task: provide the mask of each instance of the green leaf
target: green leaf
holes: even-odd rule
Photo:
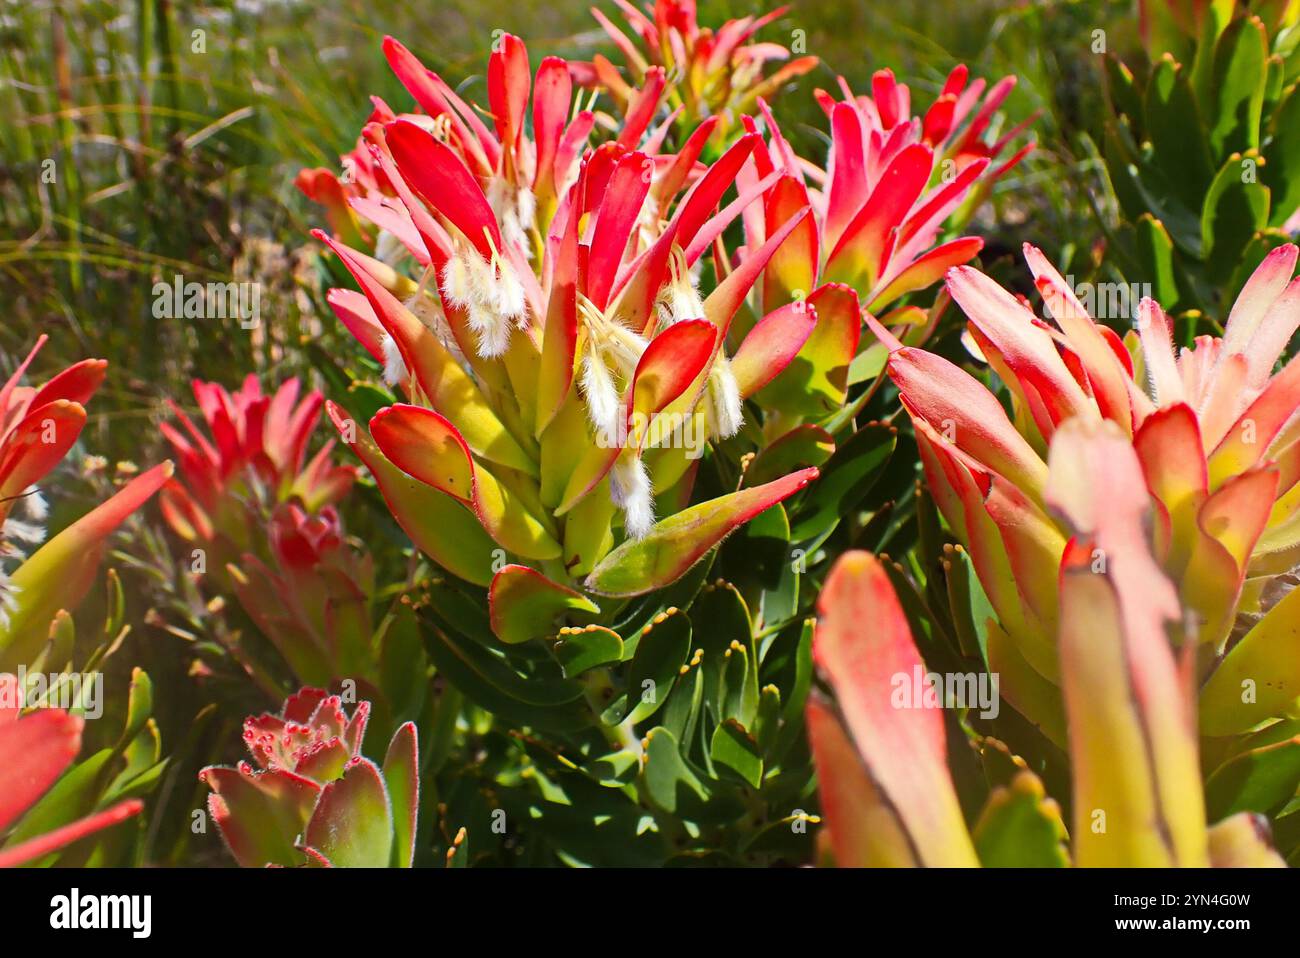
[[[691,621],[685,613],[677,609],[671,609],[657,617],[634,639],[628,639],[628,645],[635,641],[635,649],[628,673],[626,699],[608,709],[604,717],[606,724],[613,725],[629,720],[634,724],[649,718],[664,705],[687,660],[691,643]]]
[[[702,811],[711,796],[708,789],[682,759],[677,741],[667,729],[658,726],[647,734],[642,777],[649,800],[663,812],[688,818]]]
[[[50,624],[47,641],[39,653],[27,666],[28,674],[44,673],[62,674],[70,669],[76,635],[75,623],[70,613],[61,609],[55,615]],[[47,696],[53,696],[58,686],[54,684],[47,692]]]
[[[713,707],[716,720],[724,717],[725,713],[721,711],[722,677],[732,643],[737,642],[752,645],[750,616],[743,599],[734,585],[720,579],[704,587],[691,607],[690,614],[693,627],[694,642],[700,656],[700,666],[703,671],[704,699]]]
[[[620,787],[627,784],[634,778],[640,767],[640,752],[636,749],[628,747],[598,757],[582,766],[582,770],[601,785],[609,787]]]
[[[427,650],[437,669],[460,691],[477,704],[509,721],[560,731],[590,727],[593,719],[582,698],[582,687],[573,681],[521,675],[503,659],[471,640],[459,639],[437,627],[425,629]]]
[[[307,845],[321,852],[337,867],[388,867],[393,851],[394,832],[391,801],[379,768],[367,758],[356,758],[350,763],[342,778],[325,786],[307,824],[304,836]]]
[[[755,456],[746,469],[742,480],[745,487],[758,486],[797,470],[811,466],[821,466],[835,451],[835,443],[832,436],[820,427],[808,423],[795,427],[774,441]]]
[[[850,386],[876,379],[884,370],[888,360],[889,348],[883,343],[877,341],[871,343],[855,357],[850,364],[848,378],[848,382]]]
[[[782,703],[781,727],[775,744],[770,753],[773,762],[780,761],[796,739],[801,738],[803,733],[803,714],[811,687],[813,670],[812,651],[812,639],[815,621],[810,618],[803,622],[799,629],[793,652],[789,657],[790,665],[786,667],[791,674],[788,682],[783,682],[781,687],[789,690]],[[769,651],[769,662],[773,655]]]
[[[749,649],[738,641],[734,641],[724,654],[721,687],[721,709],[723,718],[737,720],[747,726],[753,721],[758,705],[758,689],[757,668]]]
[[[1251,811],[1273,816],[1295,796],[1300,782],[1300,734],[1290,739],[1252,749],[1231,759],[1215,770],[1206,783],[1207,815],[1210,821],[1218,821],[1240,811]]]
[[[1179,309],[1181,299],[1174,273],[1174,252],[1173,241],[1161,222],[1150,215],[1146,214],[1139,218],[1135,228],[1137,255],[1143,276],[1151,285],[1151,296],[1169,312]]]
[[[153,701],[153,691],[151,679],[142,669],[134,668],[128,692],[127,716],[122,735],[115,750],[120,754],[133,741],[142,729],[152,713]]]
[[[1230,276],[1240,259],[1243,251],[1258,231],[1264,229],[1268,221],[1270,200],[1267,188],[1258,182],[1242,182],[1250,169],[1242,163],[1258,161],[1257,154],[1234,154],[1225,162],[1206,193],[1201,219],[1202,243],[1207,269],[1212,278],[1223,280]]]
[[[729,718],[717,726],[712,737],[710,752],[712,759],[715,763],[731,770],[752,787],[757,788],[761,785],[763,774],[763,759],[758,743],[740,722]]]
[[[420,713],[429,685],[428,662],[420,635],[417,617],[408,605],[397,602],[381,627],[380,644],[380,685],[390,702],[394,717],[401,719],[413,718]]]
[[[447,629],[461,635],[473,638],[489,645],[496,645],[491,628],[485,593],[456,581],[441,576],[427,580],[424,584],[424,595],[427,600],[427,608],[443,622]]]
[[[670,731],[676,740],[683,743],[689,751],[693,746],[697,730],[702,727],[701,718],[704,713],[705,673],[698,654],[687,664],[685,673],[678,678],[659,719],[663,727]]]
[[[1118,122],[1107,123],[1103,135],[1102,152],[1107,174],[1111,187],[1122,210],[1130,218],[1140,216],[1149,209],[1135,172],[1133,156],[1121,137]]]
[[[1272,116],[1272,138],[1263,151],[1264,163],[1261,168],[1261,179],[1271,192],[1270,226],[1281,226],[1300,206],[1300,84],[1294,84],[1284,92],[1282,101]]]
[[[600,613],[599,607],[588,598],[551,580],[528,566],[510,564],[503,567],[493,579],[489,593],[489,603],[492,630],[504,643],[515,644],[555,634],[559,617],[570,612]]]
[[[1070,863],[1064,844],[1067,834],[1056,803],[1046,797],[1042,782],[1031,771],[1021,771],[1008,786],[999,786],[990,793],[988,801],[973,831],[973,836],[980,863],[985,867],[1012,867],[1033,868],[1066,867]]]
[[[621,661],[624,653],[624,643],[617,633],[605,627],[593,624],[583,627],[568,627],[560,630],[559,638],[553,649],[566,678],[575,678],[591,669]]]
[[[776,685],[768,684],[760,690],[759,704],[753,725],[754,735],[763,754],[769,753],[775,743],[777,734],[780,730],[781,712],[781,693]]]
[[[382,770],[383,778],[391,800],[394,831],[393,854],[396,867],[411,867],[414,859],[419,798],[419,765],[417,735],[414,724],[409,722],[399,727],[388,747]]]
[[[1199,103],[1208,104],[1212,102],[1212,86],[1219,39],[1236,12],[1236,0],[1212,0],[1201,8],[1201,30],[1194,43],[1195,50],[1192,67],[1192,84]],[[1170,49],[1162,45],[1157,49]]]
[[[349,408],[358,410],[359,422],[369,422],[379,410],[393,404],[396,400],[394,394],[387,388],[372,382],[354,379],[347,383],[347,399]]]
[[[123,753],[124,767],[110,787],[110,791],[128,782],[159,761],[162,757],[161,737],[156,722],[149,718],[144,724],[142,731],[131,740]],[[101,798],[101,806],[109,800]]]
[[[112,641],[118,634],[124,626],[126,613],[125,598],[121,578],[113,568],[108,568],[105,573],[107,592],[105,615],[103,635],[105,640]]]
[[[675,581],[733,530],[772,505],[789,497],[817,477],[817,469],[806,469],[753,489],[743,489],[688,508],[660,521],[642,539],[625,541],[597,565],[585,582],[588,590],[598,594],[616,596],[633,596],[645,594]]]
[[[784,621],[796,614],[800,575],[799,570],[804,567],[804,552],[791,547],[789,521],[783,504],[777,504],[756,516],[735,536],[724,545],[719,557],[719,565],[725,576],[746,599],[747,607],[753,607],[753,619],[768,622]]]
[[[996,614],[979,580],[969,554],[964,548],[958,546],[945,553],[946,582],[950,608],[960,650],[965,655],[987,661],[987,634],[986,625]]]
[[[1300,700],[1300,643],[1295,642],[1297,617],[1300,613],[1300,588],[1290,592],[1231,649],[1201,689],[1198,717],[1201,734],[1213,736],[1224,736],[1243,732],[1265,721],[1293,711]]]
[[[894,428],[882,423],[868,423],[840,446],[827,462],[819,478],[806,491],[791,511],[791,542],[803,542],[824,535],[854,510],[881,475],[896,446],[897,436]]]
[[[1220,157],[1232,152],[1242,152],[1259,147],[1259,128],[1265,88],[1268,47],[1267,34],[1261,21],[1255,17],[1235,19],[1224,31],[1215,49],[1212,79],[1209,91],[1210,105],[1207,112],[1210,122],[1209,143],[1213,156]]]
[[[1152,144],[1155,161],[1162,169],[1179,199],[1190,208],[1198,208],[1214,173],[1214,165],[1203,132],[1203,127],[1190,86],[1184,73],[1167,53],[1155,66],[1147,83],[1145,112],[1147,132]]]
[[[1142,96],[1133,74],[1127,65],[1113,55],[1107,54],[1103,60],[1107,90],[1112,109],[1117,113],[1140,123],[1143,116]]]
[[[1149,213],[1162,222],[1178,247],[1189,255],[1199,259],[1202,252],[1200,204],[1190,208],[1179,200],[1162,169],[1140,159],[1142,154],[1121,125],[1109,124],[1105,132],[1104,156],[1108,173],[1116,196],[1128,217],[1134,219]]]

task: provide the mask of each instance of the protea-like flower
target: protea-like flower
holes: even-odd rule
[[[191,385],[208,432],[203,432],[174,402],[170,405],[181,427],[165,422],[158,427],[175,451],[180,464],[180,476],[168,483],[161,496],[162,514],[173,531],[184,541],[215,550],[213,567],[219,569],[248,550],[260,553],[265,519],[279,503],[297,502],[310,514],[340,500],[350,490],[357,469],[331,461],[332,438],[308,462],[307,447],[321,415],[322,395],[314,389],[299,399],[300,385],[296,377],[285,381],[273,395],[264,395],[257,377],[250,374],[239,389],[231,393],[219,384],[197,380]]]
[[[751,208],[744,217],[747,243],[753,248],[803,206],[811,205],[816,215],[806,220],[767,268],[764,280],[764,307],[769,310],[802,295],[811,298],[824,284],[839,283],[852,288],[865,307],[878,315],[908,292],[926,288],[940,279],[949,267],[970,261],[983,246],[977,237],[960,237],[935,246],[942,232],[962,227],[994,185],[1033,149],[1032,141],[995,164],[1033,120],[1033,116],[993,139],[996,114],[1017,81],[1008,75],[988,90],[982,78],[969,82],[967,67],[957,66],[924,116],[912,116],[910,91],[886,68],[873,75],[872,95],[855,95],[840,77],[840,99],[821,89],[816,95],[829,120],[831,144],[825,170],[795,156],[766,105],[760,102],[770,139],[764,148],[757,149],[741,173],[741,186],[779,172],[780,179],[769,190],[763,209]]]
[[[4,835],[15,822],[55,784],[80,751],[84,720],[61,709],[38,709],[25,716],[21,715],[21,692],[17,678],[10,674],[0,674],[0,836]],[[142,801],[131,798],[47,832],[7,845],[0,841],[0,868],[17,866],[44,858],[74,842],[128,819],[142,811]]]
[[[0,669],[26,664],[48,635],[50,623],[58,610],[75,608],[91,586],[109,535],[172,475],[169,461],[138,476],[112,497],[28,556],[29,550],[45,541],[46,497],[39,485],[75,444],[86,422],[85,405],[104,380],[107,363],[103,360],[84,360],[69,367],[40,387],[21,386],[21,378],[47,339],[44,335],[0,390]],[[12,573],[6,566],[19,563]]]
[[[270,521],[268,540],[270,563],[249,552],[229,567],[232,585],[241,605],[282,656],[297,681],[332,687],[342,680],[364,680],[374,685],[377,666],[372,650],[373,626],[370,606],[375,589],[372,557],[346,542],[337,511],[330,505],[313,515],[294,502],[278,506]]]
[[[231,592],[278,654],[287,671],[244,643],[229,642],[229,651],[265,691],[277,696],[305,684],[332,687],[344,679],[374,684],[372,601],[375,589],[372,557],[347,537],[335,505],[350,491],[358,469],[332,460],[333,438],[308,460],[308,446],[320,418],[323,396],[315,389],[299,399],[299,381],[289,378],[269,397],[252,375],[232,394],[216,383],[194,381],[195,396],[208,428],[206,434],[173,404],[181,428],[166,422],[160,427],[181,461],[180,475],[162,491],[163,515],[172,531],[197,551],[183,565],[202,578],[211,576],[223,591]]]
[[[817,314],[799,305],[770,313],[729,355],[725,344],[732,319],[767,262],[808,212],[797,213],[739,262],[707,298],[698,292],[695,270],[722,231],[772,184],[767,177],[717,213],[716,208],[760,138],[747,134],[707,169],[697,164],[708,131],[672,155],[658,155],[661,137],[646,134],[651,113],[633,112],[612,142],[577,156],[590,124],[569,120],[571,93],[563,60],[544,59],[533,82],[523,42],[507,35],[493,52],[488,70],[493,131],[394,40],[384,46],[400,78],[430,115],[368,124],[364,136],[397,196],[385,206],[384,221],[426,268],[418,284],[321,233],[352,273],[364,295],[330,294],[335,310],[369,350],[386,355],[387,378],[410,400],[379,411],[365,435],[341,408],[329,410],[336,425],[372,470],[399,521],[428,555],[464,579],[485,584],[492,579],[494,549],[540,567],[557,596],[583,576],[590,591],[624,595],[649,591],[671,582],[737,525],[804,486],[816,473],[808,470],[714,499],[656,523],[655,496],[672,490],[668,503],[689,501],[694,463],[708,440],[733,436],[743,424],[743,401],[775,377],[809,339]],[[524,133],[532,86],[532,139]],[[413,495],[407,476],[422,482]]]
[[[1200,782],[1191,674],[1179,668],[1165,628],[1178,626],[1180,611],[1173,587],[1148,551],[1144,524],[1151,512],[1136,455],[1126,443],[1114,444],[1111,426],[1076,419],[1063,426],[1053,444],[1051,483],[1053,505],[1078,534],[1060,569],[1061,613],[1058,638],[1071,764],[1073,821],[1067,826],[1036,772],[998,740],[968,733],[977,758],[948,767],[949,713],[945,700],[941,673],[920,700],[898,694],[927,671],[888,576],[870,553],[850,552],[840,559],[822,590],[813,647],[816,664],[835,694],[838,706],[820,695],[810,699],[806,716],[819,779],[829,856],[839,866],[1056,867],[1065,865],[1123,867],[1277,867],[1285,864],[1269,844],[1267,820],[1246,810],[1208,819]],[[964,794],[985,791],[982,810],[967,820],[954,779],[965,771]],[[1090,546],[1106,547],[1113,563],[1100,572],[1092,564]]]
[[[371,704],[361,700],[349,716],[339,696],[306,687],[287,699],[280,713],[246,718],[242,735],[256,765],[241,761],[236,767],[210,766],[200,771],[200,779],[213,790],[207,804],[228,848],[241,866],[411,867],[415,850],[419,779],[417,732],[413,723],[402,725],[393,736],[381,767],[361,753]]]
[[[740,115],[753,110],[759,97],[771,97],[786,84],[815,68],[819,59],[812,55],[791,59],[791,50],[777,42],[752,42],[760,30],[782,17],[790,8],[783,6],[758,17],[749,16],[724,22],[717,30],[698,24],[695,0],[656,0],[642,12],[627,0],[615,0],[631,36],[595,7],[591,12],[623,55],[625,77],[607,58],[597,55],[591,64],[572,64],[575,73],[585,85],[606,89],[627,116],[644,102],[642,90],[654,87],[665,88],[665,99],[673,108],[672,120],[688,131],[712,116],[722,121],[722,136]],[[782,64],[770,74],[765,74],[769,62]]]
[[[1168,320],[1156,302],[1144,298],[1138,309],[1138,331],[1124,338],[1093,321],[1068,285],[1037,249],[1024,250],[1052,321],[1037,318],[1024,303],[975,270],[960,267],[949,274],[948,289],[968,315],[973,342],[1011,392],[1012,417],[981,381],[939,356],[894,344],[888,367],[914,424],[930,489],[950,528],[967,549],[998,620],[988,628],[988,660],[1011,704],[1059,741],[1062,730],[1060,692],[1064,652],[1054,639],[1066,616],[1055,570],[1079,545],[1074,525],[1051,511],[1054,496],[1045,455],[1068,420],[1111,424],[1093,450],[1099,457],[1136,456],[1150,501],[1152,551],[1173,592],[1150,604],[1181,624],[1181,650],[1194,657],[1200,685],[1199,726],[1205,736],[1237,736],[1290,713],[1300,693],[1300,672],[1287,649],[1300,607],[1300,593],[1294,589],[1300,546],[1296,482],[1300,475],[1300,362],[1293,360],[1275,375],[1274,366],[1300,322],[1300,280],[1292,280],[1298,249],[1290,245],[1274,250],[1250,278],[1227,319],[1223,338],[1199,337],[1193,348],[1174,353]],[[1091,560],[1100,570],[1115,560],[1103,543]],[[1106,487],[1107,494],[1130,496],[1129,490]]]

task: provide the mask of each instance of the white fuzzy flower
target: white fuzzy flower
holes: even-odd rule
[[[707,389],[709,404],[711,437],[717,439],[729,438],[737,433],[743,424],[743,403],[736,380],[729,361],[720,351],[715,358],[709,374]]]
[[[487,199],[499,223],[504,244],[524,251],[530,255],[532,245],[530,235],[536,220],[536,198],[527,186],[516,186],[504,178],[496,177],[488,184]]]
[[[624,512],[624,529],[630,539],[641,539],[649,532],[655,522],[652,484],[644,462],[637,456],[623,453],[615,463],[610,474],[610,493],[612,502]]]
[[[698,281],[686,263],[685,256],[680,247],[674,246],[669,258],[669,281],[662,286],[656,298],[655,308],[661,326],[666,326],[686,320],[705,318],[704,305],[698,290]]]
[[[510,265],[498,253],[486,261],[475,249],[461,246],[452,254],[443,270],[441,286],[444,297],[452,306],[466,311],[468,327],[476,334],[479,354],[486,359],[500,356],[508,347],[512,327],[526,321],[526,303],[523,286]]]
[[[410,375],[399,347],[392,337],[385,333],[382,340],[384,359],[383,381],[390,386],[396,386],[407,381]]]
[[[42,494],[35,485],[27,487],[20,501],[21,507],[29,520],[40,523],[45,521],[48,515],[48,506]]]
[[[583,371],[581,383],[588,416],[601,441],[607,445],[621,445],[620,434],[620,411],[622,407],[618,390],[608,367],[598,351],[590,345],[583,363]]]
[[[647,340],[615,319],[607,317],[588,300],[579,296],[578,313],[586,334],[586,354],[584,358],[582,385],[588,414],[594,428],[621,445],[623,399],[617,379],[625,386],[632,381],[639,361],[647,346]]]

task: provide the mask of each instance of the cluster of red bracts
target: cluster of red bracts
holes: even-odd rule
[[[357,467],[337,464],[332,457],[334,441],[329,440],[309,459],[307,449],[321,417],[324,396],[315,389],[300,397],[299,381],[289,378],[271,395],[264,395],[256,377],[250,375],[233,394],[217,383],[194,381],[193,389],[206,429],[199,428],[177,405],[171,404],[181,428],[165,421],[159,428],[175,449],[180,474],[165,486],[161,497],[162,515],[174,533],[196,551],[185,559],[191,571],[233,593],[284,662],[296,683],[328,686],[344,678],[368,680],[375,668],[367,653],[373,633],[369,606],[374,590],[373,560],[346,537],[335,505],[350,491]],[[269,692],[279,687],[273,675],[238,650],[243,665]]]
[[[924,120],[910,116],[908,91],[886,72],[876,76],[875,97],[819,94],[831,121],[833,146],[826,171],[795,155],[761,95],[740,134],[711,164],[701,160],[722,129],[717,114],[676,138],[661,73],[651,67],[604,143],[588,143],[603,128],[573,95],[573,66],[548,56],[533,75],[523,41],[507,34],[496,45],[487,70],[487,121],[398,42],[385,40],[388,61],[422,112],[401,114],[378,99],[338,190],[318,188],[325,172],[304,173],[303,188],[328,204],[333,236],[318,233],[350,270],[362,293],[334,289],[330,305],[408,401],[381,411],[365,434],[342,409],[330,410],[336,425],[375,474],[398,520],[434,560],[474,581],[487,581],[469,557],[498,549],[541,566],[556,583],[583,579],[592,591],[646,539],[681,532],[660,522],[663,501],[688,502],[697,449],[683,449],[688,426],[713,443],[735,435],[747,421],[779,418],[787,429],[831,414],[844,403],[847,366],[858,350],[863,309],[882,310],[977,254],[981,242],[971,237],[933,245],[1025,151],[995,168],[990,163],[1020,131],[986,144],[988,126],[1012,83],[1004,80],[988,94],[957,70]],[[472,514],[479,531],[451,523],[459,542],[434,543],[410,503],[448,515],[447,500]],[[733,515],[679,548],[696,558],[743,520],[725,497],[710,504],[714,515]],[[781,501],[816,473],[769,484],[764,504]],[[399,489],[396,475],[415,477],[442,496]],[[744,246],[729,250],[725,232],[741,220]],[[706,260],[717,280],[706,295],[699,287]],[[904,309],[885,322],[916,322]]]
[[[298,500],[311,513],[345,496],[355,477],[355,468],[332,463],[332,440],[307,461],[307,445],[320,419],[323,396],[314,389],[299,400],[299,380],[287,379],[272,396],[264,395],[257,377],[250,374],[233,394],[219,384],[195,380],[192,385],[198,409],[208,430],[205,435],[175,402],[168,402],[181,427],[165,422],[158,428],[174,449],[179,466],[179,476],[167,484],[161,497],[164,516],[173,530],[185,540],[209,542],[221,538],[241,543],[248,532],[241,501],[269,504]]]

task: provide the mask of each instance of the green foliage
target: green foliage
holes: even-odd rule
[[[591,864],[793,864],[810,859],[816,797],[801,716],[811,682],[810,580],[814,583],[826,541],[859,525],[873,485],[884,477],[892,434],[873,424],[849,442],[881,452],[861,457],[850,482],[831,472],[783,505],[774,505],[666,589],[623,600],[598,598],[599,610],[558,603],[537,612],[531,633],[520,641],[502,641],[485,615],[487,592],[450,577],[429,579],[413,602],[433,667],[471,701],[496,717],[480,735],[468,720],[464,748],[498,748],[503,770],[479,769],[478,799],[489,811],[478,825],[459,799],[443,815],[448,834],[465,825],[472,839],[471,861]]]
[[[1176,314],[1193,314],[1180,328],[1195,332],[1199,313],[1220,324],[1242,285],[1269,250],[1287,241],[1289,223],[1300,209],[1300,153],[1290,147],[1300,103],[1295,84],[1300,62],[1294,51],[1294,30],[1273,37],[1263,20],[1229,4],[1211,4],[1197,39],[1179,44],[1180,55],[1152,49],[1150,63],[1108,52],[1104,68],[1108,107],[1100,140],[1108,177],[1127,225],[1119,226],[1120,251],[1131,263],[1130,280],[1152,284],[1152,294]]]

